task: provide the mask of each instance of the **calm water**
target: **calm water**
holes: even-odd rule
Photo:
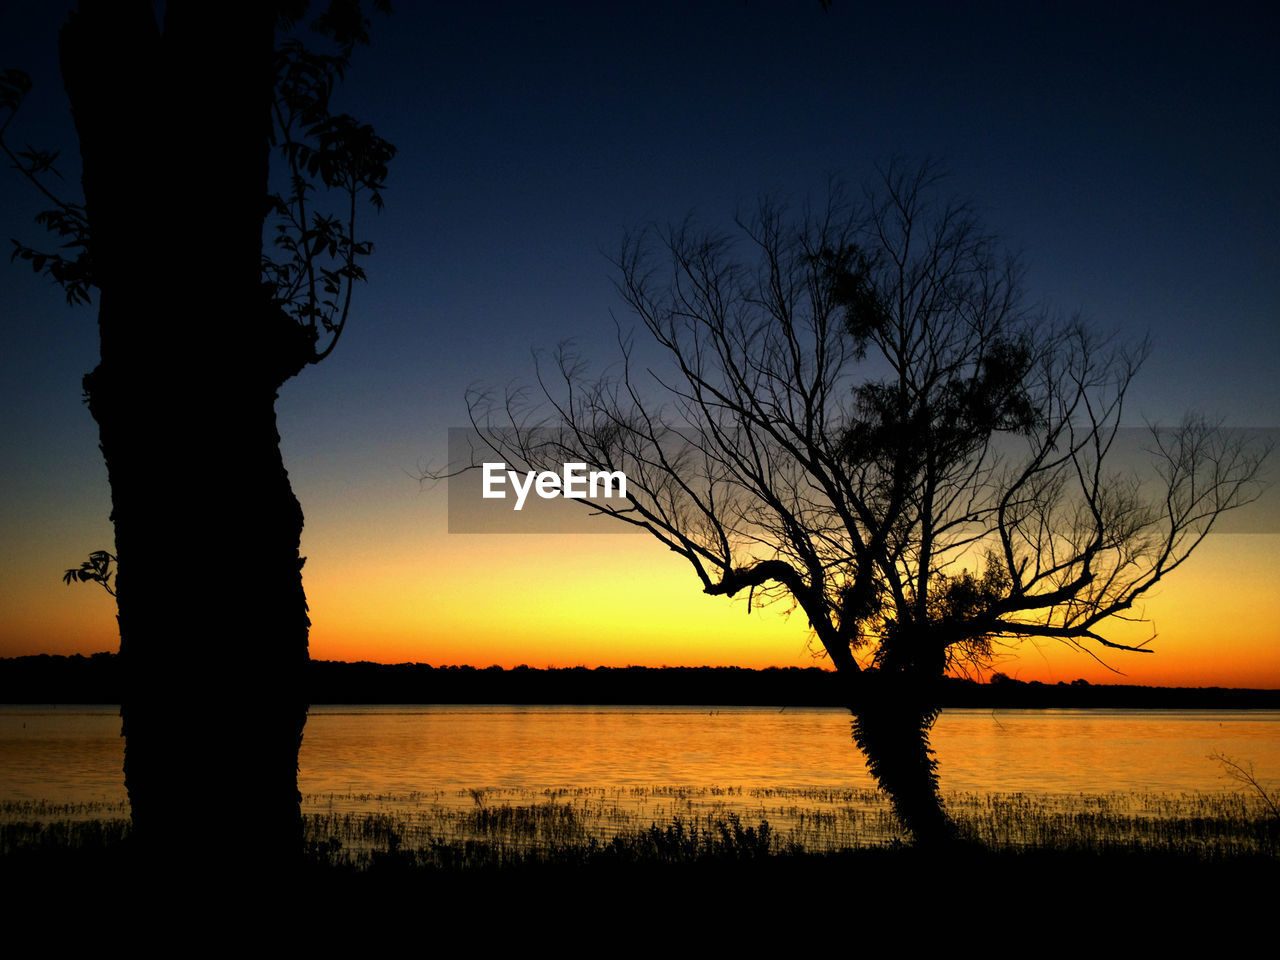
[[[539,792],[580,788],[724,787],[870,789],[873,785],[849,736],[849,714],[842,710],[757,708],[414,706],[406,707],[316,707],[310,715],[300,759],[300,787],[314,805],[326,794],[467,797],[472,790]],[[1032,711],[950,710],[940,717],[933,736],[944,790],[981,794],[1019,792],[1044,795],[1121,792],[1216,792],[1240,789],[1208,755],[1220,752],[1253,763],[1263,782],[1280,780],[1280,711]],[[123,750],[116,707],[45,708],[0,706],[0,802],[34,800],[68,803],[125,801],[121,772]]]

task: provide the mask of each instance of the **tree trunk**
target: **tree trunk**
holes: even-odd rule
[[[175,843],[196,838],[215,852],[273,859],[297,849],[300,837],[297,758],[306,711],[303,676],[307,659],[307,619],[297,550],[303,519],[280,458],[271,394],[210,410],[208,402],[190,396],[201,388],[127,389],[125,398],[105,383],[105,366],[95,373],[91,397],[110,477],[120,574],[117,580],[122,661],[127,681],[122,713],[126,740],[125,773],[137,841],[154,852],[178,852]],[[158,403],[181,408],[180,422],[146,415]]]
[[[869,670],[857,675],[854,687],[852,737],[865,756],[868,768],[888,797],[899,820],[919,844],[938,845],[954,839],[955,829],[944,808],[938,789],[937,764],[929,744],[929,733],[939,713],[933,682],[916,674],[893,671]]]
[[[112,492],[121,652],[127,682],[122,707],[126,777],[136,839],[144,851],[179,865],[199,843],[201,858],[287,858],[300,847],[297,754],[307,709],[303,687],[309,627],[298,550],[303,518],[281,458],[274,408],[277,388],[298,369],[284,355],[281,319],[260,284],[261,237],[268,183],[269,113],[273,84],[273,16],[267,4],[168,5],[162,30],[149,4],[84,1],[60,35],[61,66],[80,140],[94,277],[99,290],[100,365],[85,379],[86,396],[97,423]]]

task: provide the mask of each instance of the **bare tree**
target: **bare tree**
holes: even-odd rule
[[[938,713],[938,684],[946,672],[989,664],[995,644],[1031,637],[1056,638],[1086,650],[1150,651],[1103,636],[1106,622],[1131,616],[1144,593],[1184,562],[1222,513],[1251,501],[1264,451],[1200,419],[1150,432],[1151,476],[1113,469],[1125,397],[1148,349],[1101,337],[1080,321],[1055,322],[1024,305],[1018,265],[963,204],[938,202],[933,170],[894,166],[857,205],[836,196],[822,210],[794,219],[766,202],[732,237],[683,227],[627,237],[618,260],[618,289],[667,362],[656,366],[632,337],[620,335],[621,365],[595,377],[569,347],[538,368],[538,393],[471,394],[472,423],[505,459],[537,471],[571,461],[627,475],[628,500],[591,506],[644,529],[689,562],[708,595],[747,595],[749,605],[782,600],[799,607],[846,686],[855,739],[905,825],[923,841],[950,835],[927,736]]]

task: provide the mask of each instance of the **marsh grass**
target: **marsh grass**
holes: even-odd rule
[[[471,789],[452,796],[443,794],[391,796],[335,795],[308,798],[305,820],[309,848],[318,859],[359,869],[387,864],[389,859],[424,867],[467,869],[534,863],[683,863],[709,859],[735,861],[904,846],[905,840],[886,802],[875,791],[820,788],[768,788],[656,786],[553,790]],[[949,794],[946,802],[965,842],[991,852],[1066,851],[1087,855],[1121,851],[1221,860],[1236,857],[1280,857],[1280,824],[1257,798],[1244,794],[1157,794],[1133,792],[1101,795]]]
[[[353,870],[422,868],[443,871],[482,871],[517,866],[737,862],[904,847],[904,840],[886,802],[874,790],[667,786],[541,790],[477,788],[451,793],[331,794],[304,798],[304,833],[308,860],[315,865]],[[976,849],[997,853],[1050,851],[1084,855],[1126,853],[1220,861],[1242,858],[1280,858],[1280,823],[1258,796],[1245,793],[1159,794],[1133,792],[1099,795],[949,794],[945,800],[964,841]],[[0,803],[0,856],[41,856],[67,850],[108,851],[128,837],[127,804]]]

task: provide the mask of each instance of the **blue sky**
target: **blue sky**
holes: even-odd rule
[[[1259,5],[967,4],[763,3],[721,2],[409,4],[373,24],[371,47],[358,51],[339,102],[398,146],[383,214],[365,221],[376,250],[349,329],[334,356],[285,386],[278,406],[286,456],[309,522],[305,550],[318,559],[329,544],[349,556],[388,556],[382,545],[407,536],[442,549],[443,489],[422,489],[414,474],[444,457],[446,429],[465,423],[467,385],[528,380],[532,351],[572,337],[603,363],[613,359],[614,316],[627,325],[607,260],[628,227],[696,218],[720,226],[763,194],[820,201],[833,177],[856,187],[892,158],[934,159],[949,171],[948,190],[970,199],[991,229],[1024,255],[1029,298],[1135,339],[1150,334],[1154,351],[1132,394],[1132,423],[1175,420],[1192,407],[1239,427],[1279,425],[1280,199],[1276,13]],[[57,583],[61,569],[110,541],[108,495],[94,425],[79,399],[79,379],[96,361],[93,309],[67,309],[56,290],[21,264],[9,264],[0,283],[3,539],[10,547],[0,630],[8,652],[29,652],[40,609],[91,602]],[[0,64],[29,70],[38,87],[13,128],[17,141],[65,148],[74,185],[74,140],[56,71],[57,4],[10,2],[0,16]],[[38,198],[12,171],[0,178],[2,233],[39,246]],[[413,580],[412,560],[386,562],[385,576]],[[177,234],[199,211],[177,208]]]

